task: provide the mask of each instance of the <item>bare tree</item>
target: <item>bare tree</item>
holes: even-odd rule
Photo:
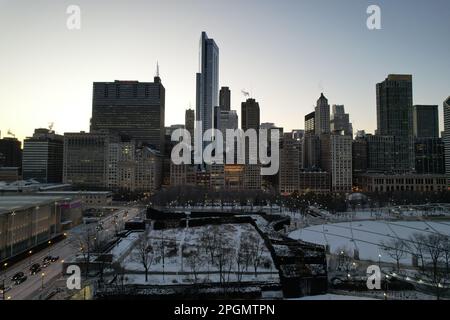
[[[195,246],[189,246],[184,248],[183,253],[183,254],[186,259],[187,264],[191,270],[194,276],[194,282],[197,283],[198,279],[198,273],[199,265],[200,267],[202,261],[201,257],[201,253],[199,248]]]
[[[394,259],[396,262],[397,271],[400,271],[400,260],[406,256],[407,252],[406,250],[408,249],[405,243],[402,239],[397,239],[393,238],[387,241],[381,242],[381,244],[383,251],[387,253],[390,257]]]
[[[233,260],[234,254],[234,249],[231,247],[229,242],[223,237],[219,237],[217,243],[215,251],[216,252],[215,259],[215,264],[217,265],[221,284],[225,283],[227,279],[226,274],[230,272],[231,268],[230,263],[231,265]]]
[[[265,250],[265,246],[264,242],[260,236],[258,235],[252,235],[251,237],[250,244],[251,262],[253,266],[255,277],[257,277],[257,272],[262,260],[262,256]]]
[[[153,261],[154,257],[154,252],[148,232],[144,231],[139,237],[136,244],[134,259],[137,262],[141,263],[145,271],[145,281],[148,282],[148,273]]]
[[[422,271],[425,271],[425,257],[424,257],[426,246],[425,248],[426,238],[422,233],[414,233],[410,238],[408,245],[410,249],[420,262]]]
[[[91,255],[94,249],[95,243],[95,238],[93,230],[90,226],[86,226],[84,230],[79,234],[78,234],[76,238],[75,245],[78,246],[78,249],[82,257],[83,261],[85,274],[85,278],[87,278],[89,274],[89,270],[91,259]]]
[[[204,228],[204,230],[200,238],[200,240],[201,244],[204,249],[206,254],[209,255],[210,259],[210,264],[214,266],[214,260],[218,246],[219,240],[221,235],[220,235],[218,226],[214,225],[210,228]]]
[[[241,235],[239,248],[235,257],[236,263],[236,267],[237,279],[239,283],[242,279],[242,278],[244,271],[247,271],[249,266],[251,262],[252,256],[250,242],[248,235]]]
[[[430,257],[432,267],[428,274],[429,277],[435,289],[436,296],[439,301],[443,284],[445,280],[446,274],[441,269],[439,265],[442,261],[444,254],[444,247],[445,237],[439,234],[430,234],[427,238],[426,245],[426,249],[429,259]]]

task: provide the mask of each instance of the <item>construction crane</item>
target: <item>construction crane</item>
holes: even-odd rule
[[[249,97],[250,95],[250,93],[242,89],[241,92],[244,96],[245,97]]]
[[[16,136],[9,128],[7,134],[15,138]]]

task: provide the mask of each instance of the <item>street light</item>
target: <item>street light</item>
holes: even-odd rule
[[[45,273],[42,273],[41,276],[41,288],[43,291],[44,287],[44,281]]]

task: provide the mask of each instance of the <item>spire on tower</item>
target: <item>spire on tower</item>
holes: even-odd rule
[[[159,63],[157,60],[156,71],[156,77],[157,77],[161,76],[159,74]]]

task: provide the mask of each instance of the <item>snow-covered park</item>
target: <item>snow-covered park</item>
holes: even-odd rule
[[[310,242],[330,246],[330,252],[334,253],[342,248],[346,248],[352,251],[356,248],[359,252],[360,260],[368,260],[376,262],[380,261],[392,263],[396,262],[384,252],[380,243],[395,239],[400,239],[408,243],[412,235],[416,233],[420,233],[424,235],[437,234],[450,235],[450,221],[432,221],[377,220],[373,221],[358,221],[316,225],[293,231],[288,235],[294,239],[299,239]],[[407,254],[401,260],[401,264],[411,265],[412,261],[411,254]]]
[[[253,226],[249,224],[221,224],[159,230],[148,230],[146,234],[137,232],[130,240],[125,240],[121,249],[128,250],[132,241],[132,246],[122,263],[127,275],[127,283],[165,284],[213,282],[262,281],[278,282],[278,272],[274,265],[270,254],[262,239]],[[142,253],[142,241],[144,242],[146,253],[144,261]],[[145,282],[145,271],[144,262],[148,267],[148,278]]]

